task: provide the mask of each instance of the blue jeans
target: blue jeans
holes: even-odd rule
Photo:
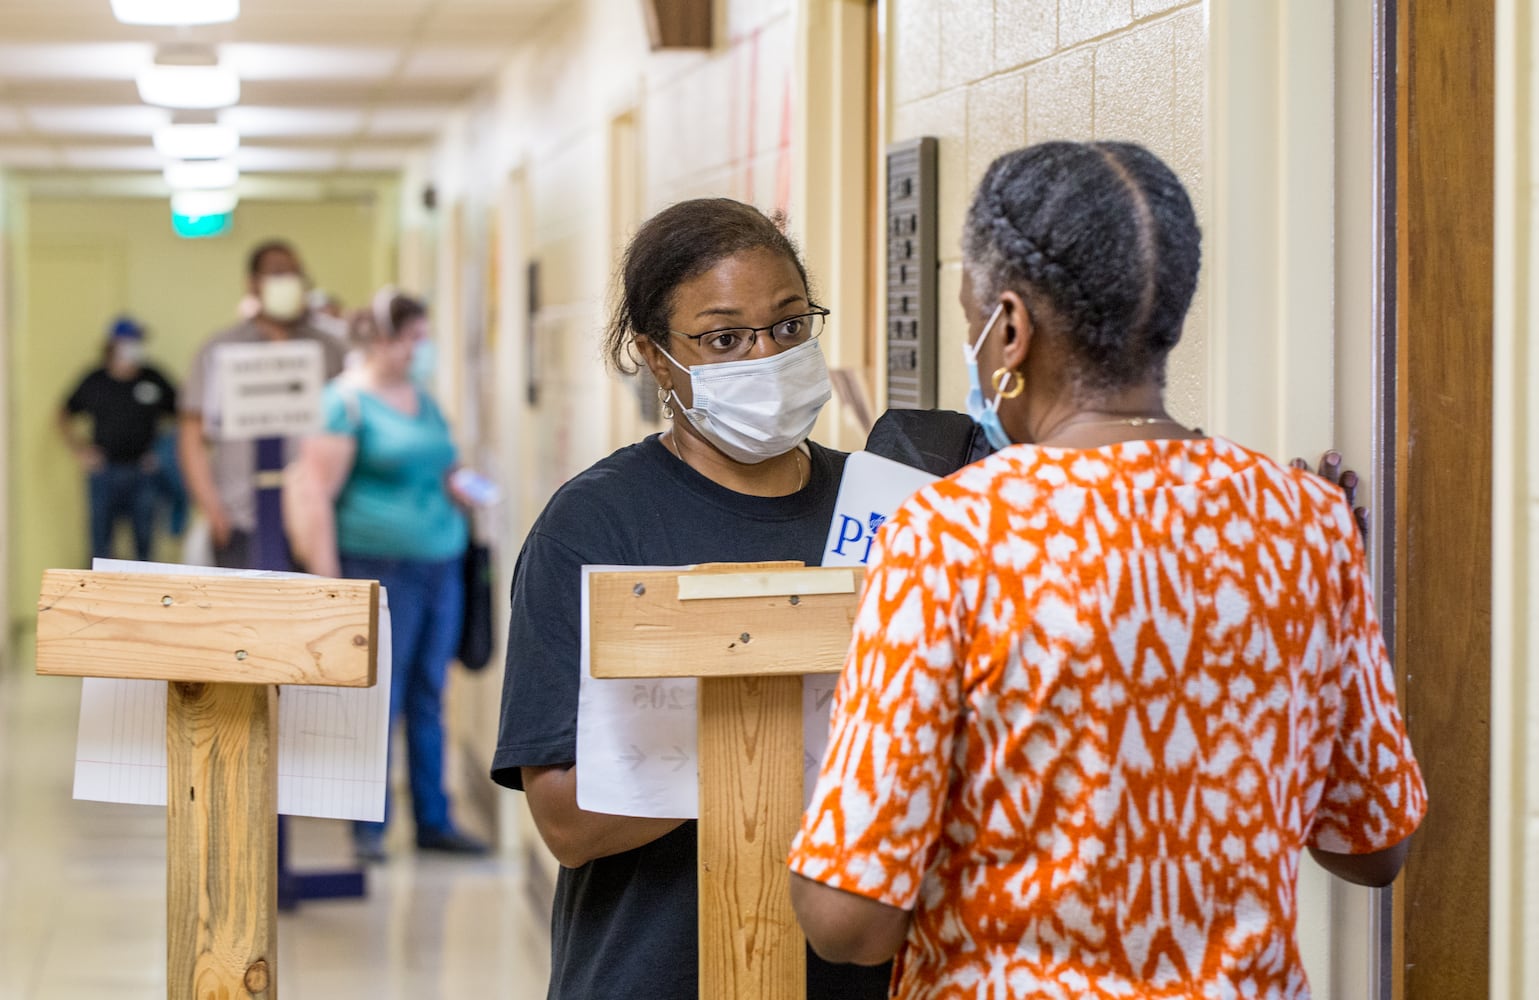
[[[90,474],[89,482],[91,554],[93,558],[112,558],[112,542],[114,530],[119,520],[130,519],[134,537],[135,557],[142,562],[150,559],[157,505],[157,495],[154,474],[144,471],[137,463],[111,463]]]
[[[462,555],[441,562],[341,555],[341,574],[346,579],[376,579],[387,589],[391,622],[392,674],[390,705],[392,723],[405,716],[409,773],[414,819],[418,834],[452,829],[448,798],[444,786],[444,736],[442,697],[449,662],[456,654],[463,622],[463,590]],[[386,823],[357,823],[355,836],[382,836]],[[386,822],[391,814],[391,798],[387,791]]]

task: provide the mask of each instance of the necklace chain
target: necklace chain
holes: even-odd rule
[[[799,492],[807,486],[810,481],[811,473],[811,464],[810,457],[803,453],[800,445],[793,450],[793,462],[796,466],[798,478],[798,484],[794,492]],[[673,434],[669,433],[662,435],[666,450],[670,451],[679,461],[684,461]],[[805,470],[803,466],[803,460],[806,464]]]

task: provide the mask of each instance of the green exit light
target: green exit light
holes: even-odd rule
[[[179,237],[191,239],[215,237],[227,233],[232,226],[233,212],[194,216],[172,213],[173,230]]]

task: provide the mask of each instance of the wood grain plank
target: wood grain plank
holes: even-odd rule
[[[1430,815],[1414,838],[1406,872],[1396,890],[1403,962],[1397,971],[1406,1000],[1486,997],[1489,983],[1489,841],[1492,386],[1495,27],[1494,0],[1404,0],[1399,4],[1401,119],[1398,322],[1401,393],[1397,644],[1401,703],[1430,795]]]
[[[374,684],[378,620],[378,584],[373,581],[300,579],[284,580],[214,576],[147,575],[50,569],[44,576],[38,606],[36,654],[38,674],[151,679],[205,683],[306,684],[364,687]]]
[[[802,1000],[805,996],[805,941],[790,904],[786,858],[800,819],[802,797],[802,684],[798,677],[705,677],[700,680],[698,701],[700,765],[699,876],[700,996],[762,1000]]]
[[[592,676],[604,678],[702,677],[789,675],[839,672],[846,656],[859,599],[859,586],[849,593],[679,600],[680,571],[626,571],[593,574],[590,578],[590,655]],[[860,574],[860,569],[839,567],[817,570],[794,569],[792,573]],[[731,573],[747,570],[730,565],[711,568],[710,572]]]
[[[167,709],[168,785],[168,996],[173,1000],[276,1000],[277,734],[277,689],[271,685],[174,683],[169,685]]]

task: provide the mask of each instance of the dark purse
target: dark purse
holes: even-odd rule
[[[467,670],[474,672],[484,669],[491,660],[494,646],[492,601],[493,574],[490,546],[472,539],[466,550],[463,564],[464,582],[464,610],[463,623],[457,658]]]

